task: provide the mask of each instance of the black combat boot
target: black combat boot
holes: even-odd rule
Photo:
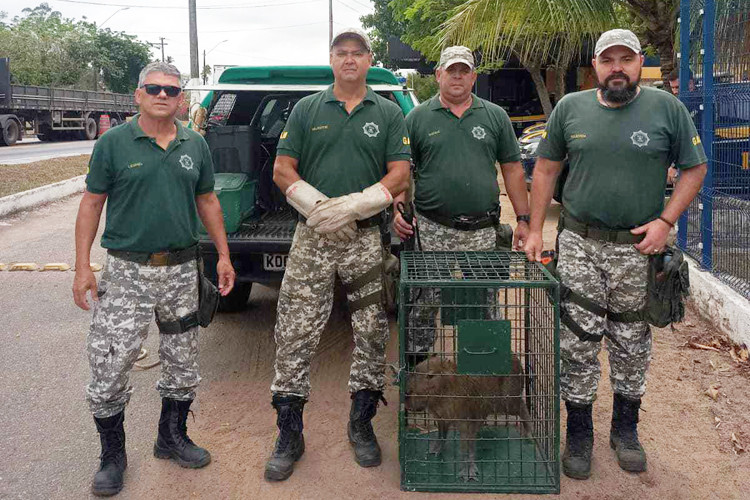
[[[562,459],[563,471],[567,476],[576,479],[586,479],[590,478],[592,452],[594,436],[593,435],[592,404],[584,405],[573,403],[566,401],[567,417],[567,423],[566,444]]]
[[[110,496],[119,493],[123,486],[123,477],[127,464],[127,459],[125,447],[125,434],[123,426],[124,418],[124,411],[113,416],[105,418],[93,417],[100,436],[101,447],[100,466],[92,481],[92,494],[99,496]]]
[[[610,437],[610,447],[615,450],[620,467],[624,470],[630,472],[644,472],[647,468],[647,460],[645,452],[638,439],[637,426],[639,419],[638,414],[642,399],[630,399],[615,392],[614,396],[612,421]]]
[[[371,420],[376,414],[379,401],[383,400],[382,391],[360,390],[351,396],[352,402],[348,427],[348,435],[350,443],[354,446],[355,460],[361,467],[373,467],[381,464],[381,451],[372,427]]]
[[[211,462],[211,455],[207,450],[196,445],[187,435],[187,418],[192,400],[182,401],[169,398],[162,398],[162,408],[159,422],[157,439],[154,448],[154,456],[163,459],[173,459],[181,466],[187,468],[202,468]]]
[[[300,459],[305,450],[303,432],[303,408],[306,401],[303,397],[291,395],[274,395],[272,399],[272,406],[277,410],[277,424],[279,432],[274,449],[266,464],[264,479],[271,481],[282,481],[290,477],[293,472],[295,462]]]

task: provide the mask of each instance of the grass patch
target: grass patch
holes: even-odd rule
[[[2,197],[54,183],[69,179],[86,173],[88,162],[90,155],[77,155],[79,156],[64,157],[40,161],[26,164],[10,165],[0,165],[0,197]]]

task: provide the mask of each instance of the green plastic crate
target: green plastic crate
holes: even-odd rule
[[[215,176],[215,183],[214,190],[220,202],[223,214],[225,228],[227,233],[237,232],[243,220],[252,214],[255,204],[257,180],[250,180],[247,174],[241,173],[217,173]],[[206,233],[205,227],[201,224],[200,229],[202,233]]]

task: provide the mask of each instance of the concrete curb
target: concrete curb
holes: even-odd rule
[[[67,196],[83,191],[85,186],[85,175],[81,175],[67,180],[39,187],[31,190],[25,191],[0,198],[0,217],[5,216],[23,210],[33,208],[42,204],[58,200]]]
[[[744,344],[750,346],[750,302],[710,273],[700,268],[699,264],[691,258],[687,259],[690,269],[690,283],[691,299],[699,313],[724,334],[731,338],[736,344]]]

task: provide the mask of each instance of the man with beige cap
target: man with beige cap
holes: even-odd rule
[[[542,227],[556,181],[567,156],[570,168],[562,193],[563,210],[559,224],[557,273],[562,286],[571,292],[562,294],[560,343],[561,361],[561,394],[567,409],[567,439],[562,461],[564,474],[577,479],[587,479],[590,475],[593,434],[592,409],[600,375],[599,355],[601,338],[606,337],[611,383],[614,395],[610,442],[622,470],[639,473],[647,469],[646,454],[638,439],[637,423],[651,355],[651,330],[639,313],[646,304],[649,262],[664,250],[669,232],[699,190],[706,171],[706,155],[686,107],[670,93],[639,85],[643,60],[639,39],[629,30],[617,29],[603,33],[597,42],[593,62],[600,87],[564,96],[551,115],[539,147],[531,195],[531,230],[525,249],[529,260],[541,261]],[[681,172],[681,180],[665,207],[664,200],[667,170],[672,162]]]
[[[506,188],[518,220],[512,246],[516,248],[524,244],[528,231],[529,211],[526,186],[518,143],[509,117],[501,107],[474,95],[472,91],[477,76],[473,54],[468,47],[452,46],[442,51],[436,75],[439,86],[439,94],[417,106],[406,118],[410,136],[415,172],[415,201],[421,251],[489,251],[497,248],[500,210],[496,162],[500,165]],[[440,303],[439,290],[424,290],[418,300],[421,306],[412,309],[412,324],[419,337],[407,339],[407,360],[410,365],[418,363],[433,347],[436,309],[425,305]],[[414,229],[395,209],[393,229],[404,240],[412,236]],[[403,193],[395,198],[394,203],[406,200]],[[488,296],[487,301],[496,302],[496,298]]]
[[[396,104],[374,92],[365,82],[373,59],[367,34],[350,27],[340,32],[333,39],[329,55],[335,83],[323,91],[303,98],[296,104],[280,137],[274,169],[274,181],[300,214],[279,296],[275,338],[277,346],[271,405],[277,410],[278,440],[265,468],[265,479],[273,481],[285,480],[292,474],[294,465],[304,452],[302,413],[310,392],[310,362],[332,309],[335,275],[340,277],[347,291],[355,345],[348,386],[352,401],[347,433],[358,464],[364,468],[381,465],[381,452],[371,424],[384,390],[385,349],[389,336],[389,326],[381,299],[382,246],[379,226],[383,212],[408,185],[410,148],[402,111]]]

